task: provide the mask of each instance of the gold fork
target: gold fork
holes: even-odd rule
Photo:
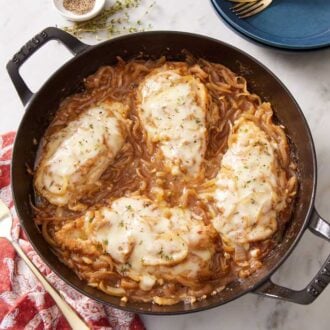
[[[262,11],[268,7],[272,2],[272,0],[229,0],[229,1],[237,3],[233,7],[229,8],[240,18],[244,18],[249,17],[258,13]]]
[[[10,241],[12,245],[20,257],[22,258],[33,273],[41,283],[46,291],[47,291],[54,300],[61,311],[70,325],[74,330],[88,330],[89,328],[78,316],[72,308],[64,300],[59,294],[49,283],[46,279],[35,266],[26,255],[20,246],[16,241],[12,239],[11,233],[12,221],[11,213],[5,204],[0,200],[0,237],[5,238]]]

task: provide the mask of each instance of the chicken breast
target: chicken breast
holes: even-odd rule
[[[125,118],[126,108],[122,103],[115,102],[91,108],[84,112],[76,119],[70,122],[62,129],[47,137],[46,143],[42,151],[41,158],[35,172],[35,187],[40,195],[47,199],[50,203],[60,206],[68,206],[71,210],[81,206],[78,202],[85,194],[96,188],[100,177],[113,160],[125,142],[127,121]]]
[[[150,290],[159,279],[167,279],[171,278],[175,281],[177,276],[191,280],[201,279],[209,271],[215,249],[215,241],[217,234],[211,226],[206,226],[201,218],[187,209],[173,208],[157,205],[147,198],[138,196],[120,198],[112,202],[111,206],[88,212],[83,218],[85,223],[84,227],[85,233],[73,234],[73,228],[71,223],[63,227],[56,235],[56,239],[71,249],[75,247],[85,248],[84,242],[78,242],[80,237],[88,237],[89,242],[101,244],[105,252],[115,260],[117,271],[123,275],[128,276],[139,283],[141,289]]]
[[[182,75],[179,70],[173,69],[167,69],[166,67],[155,71],[148,75],[140,85],[138,93],[138,110],[141,121],[151,142],[158,144],[165,159],[164,164],[175,176],[184,173],[190,176],[195,176],[199,173],[206,149],[206,112],[208,100],[208,96],[206,88],[199,79],[191,75]]]
[[[229,139],[229,147],[222,160],[221,168],[216,178],[216,187],[214,197],[217,207],[220,211],[219,215],[212,220],[213,225],[225,241],[231,245],[240,245],[255,241],[264,240],[271,236],[277,229],[277,216],[280,211],[285,208],[287,196],[279,181],[281,169],[278,163],[276,152],[278,145],[273,141],[253,122],[243,118],[235,123]]]

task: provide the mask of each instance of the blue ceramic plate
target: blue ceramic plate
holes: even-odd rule
[[[244,19],[240,19],[229,10],[234,4],[226,0],[211,0],[216,10],[229,25],[239,32],[257,41],[274,47],[295,50],[303,50],[320,48],[330,46],[330,0],[273,0],[273,3],[266,9],[257,15]]]

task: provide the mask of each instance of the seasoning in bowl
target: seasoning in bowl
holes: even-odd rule
[[[63,7],[67,10],[79,15],[85,14],[86,13],[93,9],[93,8],[95,4],[95,0],[63,0]]]
[[[53,0],[54,7],[58,12],[60,14],[65,18],[70,21],[79,22],[87,21],[92,19],[96,16],[100,14],[104,7],[106,0]]]

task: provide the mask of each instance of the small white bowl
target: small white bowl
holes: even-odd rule
[[[65,9],[63,5],[63,0],[53,0],[53,3],[56,10],[65,18],[71,21],[74,21],[79,22],[89,20],[91,19],[100,13],[103,8],[105,4],[105,0],[95,0],[94,6],[91,10],[84,14],[76,14],[72,12]]]

